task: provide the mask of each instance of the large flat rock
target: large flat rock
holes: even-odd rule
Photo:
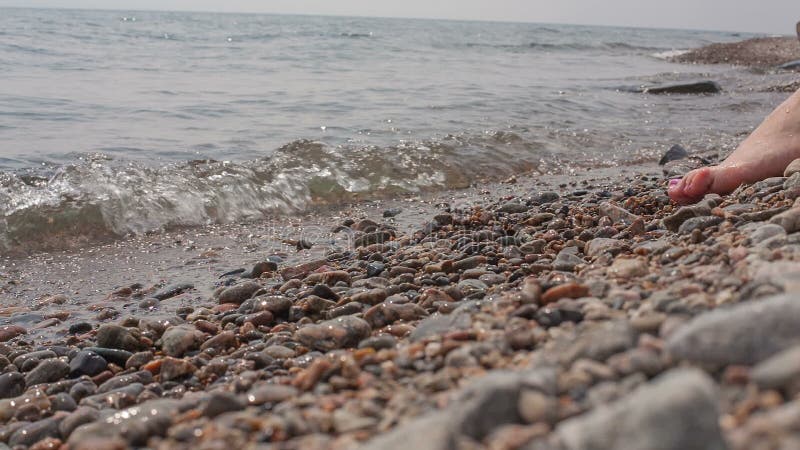
[[[590,412],[564,422],[557,427],[556,433],[564,448],[571,450],[637,450],[648,449],[671,450],[721,450],[727,448],[719,429],[715,384],[707,375],[696,369],[675,369],[660,377],[653,383],[645,385],[622,399],[607,406],[602,406]]]
[[[755,364],[783,350],[800,343],[800,294],[785,294],[761,300],[755,300],[726,309],[721,309],[700,315],[676,331],[667,341],[667,349],[674,357],[706,365],[721,366],[732,364]]]

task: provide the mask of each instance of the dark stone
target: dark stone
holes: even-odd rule
[[[354,246],[355,248],[386,242],[391,239],[391,234],[385,231],[375,231],[377,232],[368,233],[363,235],[359,237],[354,240]]]
[[[133,353],[125,350],[104,348],[96,347],[87,347],[82,350],[93,352],[102,357],[107,361],[115,364],[121,367],[124,367],[128,359]]]
[[[245,405],[243,401],[233,394],[226,392],[214,392],[201,410],[203,415],[210,418],[216,417],[227,412],[238,411],[244,409]]]
[[[702,217],[694,217],[689,219],[682,223],[678,230],[679,234],[688,234],[695,230],[699,230],[702,231],[713,226],[719,225],[723,220],[723,218],[716,216],[704,216]]]
[[[669,162],[687,158],[689,155],[688,151],[680,145],[675,144],[665,153],[659,161],[658,165],[664,165]]]
[[[371,330],[370,326],[365,320],[352,316],[344,316],[334,319],[304,327],[295,332],[295,338],[301,343],[307,347],[322,351],[328,351],[340,348],[347,348],[356,347],[360,341],[369,336]]]
[[[48,418],[21,427],[13,433],[9,439],[8,444],[13,447],[22,446],[30,446],[48,437],[56,438],[60,437],[58,428],[59,422],[56,418]]]
[[[716,94],[722,92],[722,90],[718,83],[711,81],[697,81],[699,82],[683,83],[642,88],[641,92],[649,94]]]
[[[0,398],[11,398],[19,396],[24,392],[25,386],[25,380],[23,375],[17,372],[11,372],[0,375]]]
[[[190,283],[180,283],[167,286],[154,293],[151,297],[160,300],[165,300],[174,297],[194,288],[194,285]]]
[[[70,377],[78,377],[82,375],[94,376],[104,371],[108,365],[106,360],[94,352],[83,350],[76,354],[69,364],[70,372]]]
[[[104,348],[125,350],[132,352],[139,350],[142,346],[137,337],[127,328],[118,325],[110,324],[104,324],[98,329],[96,338],[98,347]]]
[[[786,70],[795,71],[800,70],[800,60],[793,60],[780,65],[778,67],[779,70]]]
[[[91,323],[87,322],[80,322],[71,325],[68,330],[69,334],[82,334],[87,333],[92,330],[93,327]]]
[[[50,358],[42,361],[30,372],[25,376],[25,381],[27,388],[38,384],[55,382],[63,378],[69,374],[69,365],[60,359],[56,358]]]

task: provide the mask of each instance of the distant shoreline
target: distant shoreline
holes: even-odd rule
[[[699,64],[727,64],[757,68],[772,68],[791,61],[800,60],[800,43],[795,36],[787,36],[783,37],[775,37],[753,38],[731,43],[715,43],[698,48],[672,58],[673,62]]]

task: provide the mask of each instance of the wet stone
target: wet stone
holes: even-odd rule
[[[144,351],[133,354],[129,357],[126,362],[124,367],[127,369],[132,369],[139,368],[143,365],[153,360],[154,356],[153,352],[149,351]]]
[[[229,303],[240,304],[254,295],[261,287],[261,285],[252,281],[248,281],[230,287],[224,290],[219,294],[218,301],[221,304]]]
[[[25,388],[25,377],[21,374],[17,372],[11,372],[0,375],[0,398],[4,399],[16,397],[22,394]]]
[[[98,347],[124,350],[133,352],[142,348],[138,338],[134,336],[130,330],[122,326],[110,324],[104,324],[98,329],[96,338]]]
[[[212,418],[216,417],[227,412],[242,410],[245,406],[244,402],[235,395],[227,392],[214,392],[200,412],[207,417]]]
[[[164,358],[159,372],[161,381],[168,381],[178,379],[193,374],[197,369],[194,365],[184,360],[171,357]]]
[[[12,447],[21,446],[30,446],[48,437],[55,438],[60,436],[58,427],[59,423],[57,419],[53,418],[48,418],[24,426],[20,428],[11,435],[8,442]]]
[[[49,383],[57,381],[69,374],[69,364],[58,358],[50,358],[42,361],[31,371],[25,376],[25,382],[28,387],[44,383]]]
[[[69,373],[71,377],[78,377],[82,375],[94,376],[105,370],[107,366],[107,361],[96,353],[84,350],[77,353],[69,363]]]
[[[418,324],[410,336],[412,342],[419,341],[429,337],[444,334],[449,331],[464,330],[469,329],[472,324],[472,318],[470,314],[457,310],[448,315],[436,315],[428,317]]]
[[[127,360],[131,357],[132,353],[128,351],[124,350],[103,348],[97,347],[88,347],[83,349],[92,352],[102,357],[107,361],[115,364],[121,367],[125,366]]]
[[[223,352],[227,350],[238,346],[238,342],[235,335],[232,331],[224,331],[206,341],[201,345],[200,350],[214,349],[218,352]]]
[[[305,346],[322,351],[327,351],[342,348],[356,347],[361,340],[369,336],[371,329],[369,325],[365,320],[352,316],[345,316],[304,327],[295,332],[295,338]]]
[[[19,336],[27,333],[27,331],[24,327],[16,325],[6,325],[4,326],[0,326],[0,342],[6,342]]]
[[[194,288],[194,285],[190,283],[177,283],[165,287],[161,289],[152,295],[152,297],[160,301],[168,299],[174,297]]]
[[[92,324],[88,322],[80,322],[70,325],[68,330],[69,334],[82,334],[87,333],[93,329]]]
[[[281,296],[259,296],[243,304],[239,311],[243,313],[254,313],[264,311],[268,311],[276,317],[281,317],[287,315],[293,304],[289,298]]]
[[[58,355],[54,352],[50,350],[43,350],[41,351],[37,351],[24,354],[14,358],[13,363],[21,372],[28,372],[37,366],[42,360],[57,357]]]
[[[200,343],[203,339],[203,334],[192,326],[188,325],[177,325],[166,330],[160,339],[162,349],[166,355],[180,357],[189,351],[199,348]]]
[[[664,165],[669,162],[687,158],[689,155],[687,150],[679,144],[675,144],[666,152],[659,161],[659,165]]]
[[[375,350],[387,349],[391,349],[396,347],[397,343],[397,339],[391,335],[385,334],[381,335],[372,337],[362,340],[359,345],[359,348],[371,348]]]
[[[296,397],[299,393],[297,389],[291,386],[272,384],[262,384],[262,385],[255,387],[247,393],[246,397],[248,404],[257,406],[270,403],[279,403],[290,399]]]
[[[82,425],[96,421],[99,417],[99,411],[93,408],[83,406],[78,408],[62,420],[59,425],[59,432],[62,437],[68,438],[76,428]]]
[[[141,371],[114,376],[103,383],[97,388],[97,392],[101,394],[121,388],[131,384],[150,384],[153,380],[153,376],[150,371],[143,370]]]
[[[51,405],[51,409],[54,411],[64,411],[71,412],[77,410],[77,404],[73,398],[68,394],[63,392],[50,397]]]

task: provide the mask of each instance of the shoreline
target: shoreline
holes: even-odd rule
[[[693,64],[728,64],[758,69],[773,69],[785,63],[800,60],[800,43],[796,36],[774,37],[754,38],[736,42],[726,43],[713,43],[670,58],[673,62]]]
[[[0,352],[8,361],[6,378],[22,369],[21,380],[0,387],[5,398],[45,391],[49,399],[21,416],[0,402],[8,443],[29,445],[46,435],[77,448],[129,444],[165,448],[187,448],[224,442],[241,446],[267,441],[279,448],[406,448],[410,437],[419,448],[441,448],[454,441],[480,448],[561,448],[573,439],[622,445],[592,427],[597,420],[612,428],[634,421],[619,438],[647,443],[656,426],[672,430],[677,450],[691,441],[710,449],[724,440],[733,448],[749,448],[762,431],[757,425],[786,409],[800,409],[784,392],[790,385],[766,386],[751,375],[764,370],[759,363],[795,343],[795,334],[756,361],[719,336],[711,347],[685,344],[706,332],[727,337],[731,327],[756,327],[755,336],[768,336],[776,318],[724,324],[705,329],[702,321],[716,309],[748,308],[751,300],[797,289],[786,267],[800,268],[800,239],[782,228],[795,222],[769,219],[798,213],[792,208],[800,178],[772,179],[743,188],[730,197],[709,196],[701,205],[677,208],[664,196],[664,168],[653,164],[581,174],[494,184],[412,200],[376,202],[317,219],[326,232],[351,220],[352,237],[325,234],[311,250],[295,251],[288,244],[265,243],[268,227],[254,224],[216,227],[196,236],[152,236],[94,251],[98,279],[115,269],[109,263],[138,247],[143,257],[127,279],[122,269],[94,292],[57,292],[96,282],[77,279],[24,306],[3,304]],[[156,411],[164,423],[156,428],[145,426],[134,414],[109,426],[101,418],[124,409]],[[74,254],[47,256],[27,267],[30,273],[69,271]],[[222,274],[281,256],[259,279]],[[275,232],[272,241],[304,239],[297,222]],[[22,298],[47,277],[32,277],[15,286]],[[81,407],[59,413],[55,408],[66,396]],[[685,415],[692,410],[706,426],[699,431]],[[697,396],[667,400],[685,390]],[[703,371],[712,360],[718,368]]]

